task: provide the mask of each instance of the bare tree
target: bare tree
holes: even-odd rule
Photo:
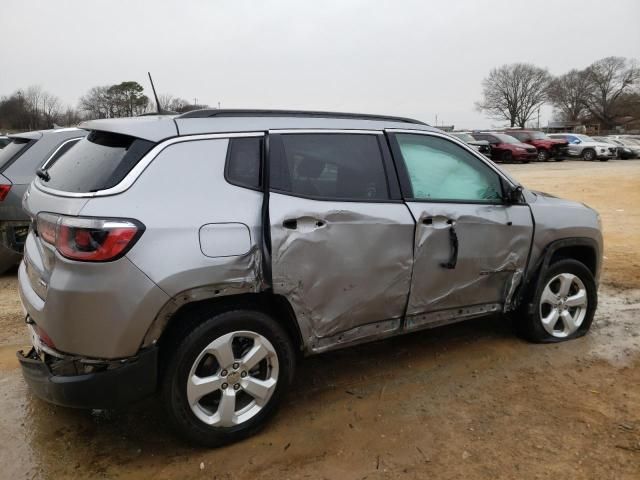
[[[559,111],[562,120],[573,121],[577,121],[584,117],[586,110],[586,100],[589,94],[589,79],[586,71],[574,69],[565,74],[553,79],[550,84],[548,91],[548,97],[553,106]]]
[[[588,94],[585,100],[585,104],[592,116],[599,120],[606,129],[614,128],[620,98],[623,94],[631,89],[634,84],[640,80],[640,70],[635,63],[624,58],[611,56],[597,61],[587,68],[586,73],[588,84]]]
[[[59,123],[64,126],[74,126],[78,124],[82,119],[80,112],[76,109],[72,107],[67,107],[65,111],[59,115]]]
[[[79,107],[86,115],[89,118],[95,119],[110,118],[114,116],[114,114],[108,92],[110,86],[98,86],[90,89],[88,93],[80,98],[79,103]]]
[[[47,92],[43,92],[41,97],[42,107],[42,115],[45,122],[47,128],[51,128],[58,120],[60,115],[61,106],[60,101],[58,97]]]
[[[475,104],[478,111],[485,112],[490,118],[509,121],[511,127],[516,126],[524,127],[526,123],[547,99],[547,91],[551,78],[547,70],[530,64],[516,63],[492,69],[488,77],[483,80],[483,99]]]

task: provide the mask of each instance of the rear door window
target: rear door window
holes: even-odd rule
[[[30,147],[36,141],[22,138],[13,138],[12,141],[0,150],[0,172],[4,171],[12,163]]]
[[[110,132],[92,131],[84,138],[80,140],[71,148],[62,154],[48,169],[50,179],[42,182],[45,186],[57,190],[76,193],[85,192],[93,192],[113,187],[119,183],[150,149],[154,146],[153,142],[125,135]]]
[[[272,155],[271,170],[271,186],[274,190],[305,197],[328,200],[380,201],[389,199],[389,192],[378,135],[362,134],[335,134],[316,133],[312,134],[287,134],[279,135],[275,147],[280,150],[279,154]]]

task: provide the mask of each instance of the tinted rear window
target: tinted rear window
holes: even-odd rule
[[[19,138],[15,138],[0,151],[0,171],[2,171],[10,165],[14,159],[15,159],[20,155],[33,143],[35,143],[35,141]]]
[[[246,138],[234,138],[230,139],[225,172],[227,180],[231,183],[235,185],[256,189],[260,187],[262,138],[254,137],[248,137]]]
[[[61,156],[57,160],[48,170],[50,180],[42,183],[48,187],[58,190],[70,192],[91,192],[107,189],[117,185],[154,145],[152,142],[125,135],[108,132],[92,131],[88,136],[78,142]]]
[[[389,194],[380,146],[376,135],[356,134],[284,134],[275,139],[281,141],[282,152],[278,155],[274,155],[271,165],[271,185],[274,190],[296,195],[328,200],[339,200],[343,199],[360,201],[385,200],[389,198]],[[278,144],[273,147],[279,149]]]

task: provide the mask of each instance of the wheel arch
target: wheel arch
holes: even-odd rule
[[[202,299],[186,302],[177,307],[173,306],[170,301],[164,309],[164,314],[159,314],[144,339],[142,347],[157,343],[160,347],[161,357],[163,352],[171,349],[171,345],[175,343],[190,331],[211,316],[228,311],[242,309],[256,310],[268,314],[284,328],[291,340],[295,351],[301,353],[304,348],[303,338],[294,311],[287,299],[283,296],[274,294],[268,291],[256,293],[242,293]]]
[[[548,244],[537,262],[529,268],[525,279],[519,292],[517,303],[521,304],[528,301],[531,296],[531,292],[535,289],[538,279],[545,274],[549,267],[560,260],[567,259],[573,259],[579,261],[587,267],[597,281],[601,268],[600,263],[601,253],[597,241],[588,237],[572,237],[556,240]]]

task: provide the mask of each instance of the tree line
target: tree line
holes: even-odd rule
[[[11,130],[34,130],[51,128],[55,126],[73,126],[84,120],[125,117],[157,112],[157,107],[144,92],[144,88],[136,81],[125,81],[118,84],[94,87],[81,97],[77,106],[64,106],[58,97],[46,91],[41,86],[31,86],[0,98],[0,131]],[[161,94],[159,98],[162,109],[182,113],[208,106],[191,103],[184,99],[168,94]]]
[[[586,123],[596,123],[606,130],[613,130],[616,126],[640,119],[640,68],[635,60],[613,56],[601,59],[581,70],[575,69],[556,77],[552,76],[547,70],[528,63],[514,63],[492,69],[482,84],[482,99],[476,103],[476,109],[494,119],[508,122],[511,127],[517,126],[524,128],[542,105],[549,104],[554,107],[555,117],[559,120]]]

